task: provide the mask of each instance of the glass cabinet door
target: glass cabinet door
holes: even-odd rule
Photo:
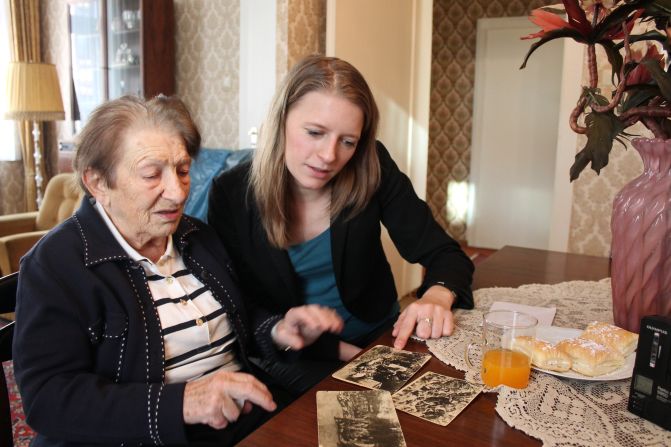
[[[107,57],[109,98],[113,99],[128,94],[143,95],[141,65],[142,50],[141,37],[141,18],[140,0],[106,0],[106,11],[108,24],[107,31]]]
[[[124,95],[151,96],[161,93],[169,95],[175,93],[174,66],[174,10],[172,0],[67,0],[69,14],[72,76],[72,115],[74,119],[73,131],[77,134],[94,108],[107,101]]]
[[[72,78],[72,113],[75,131],[81,127],[82,121],[86,119],[92,110],[106,99],[106,72],[104,68],[103,49],[103,34],[104,26],[102,18],[101,2],[97,0],[84,0],[69,2],[69,11]]]

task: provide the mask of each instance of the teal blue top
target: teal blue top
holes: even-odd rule
[[[345,307],[342,301],[336,283],[331,254],[330,228],[312,239],[288,248],[288,254],[299,279],[304,298],[305,304],[317,304],[332,308],[341,316],[345,323],[344,328],[340,335],[343,340],[350,341],[374,331],[388,320],[387,318],[375,323],[367,323],[353,316]],[[388,316],[390,318],[399,312],[399,306],[397,301]]]

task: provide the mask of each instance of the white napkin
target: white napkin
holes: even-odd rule
[[[490,311],[497,310],[508,310],[521,312],[535,317],[538,321],[538,326],[551,326],[556,312],[556,307],[539,307],[500,301],[496,301],[490,306]]]

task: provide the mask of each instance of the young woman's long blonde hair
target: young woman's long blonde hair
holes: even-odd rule
[[[296,64],[290,71],[274,97],[265,122],[261,129],[259,142],[252,164],[250,184],[252,193],[260,212],[261,222],[272,245],[285,249],[290,243],[292,219],[291,204],[293,199],[290,186],[291,176],[285,164],[285,130],[287,115],[292,106],[308,93],[318,91],[336,94],[348,100],[361,109],[364,119],[363,127],[354,155],[332,181],[330,213],[332,220],[347,208],[347,218],[351,218],[366,207],[379,185],[381,173],[376,148],[376,135],[379,118],[379,113],[371,91],[362,75],[350,64],[337,58],[318,56],[309,56]]]

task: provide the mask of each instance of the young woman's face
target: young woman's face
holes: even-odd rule
[[[326,91],[313,91],[303,96],[287,113],[286,127],[285,158],[287,167],[299,192],[321,191],[342,169],[353,156],[361,134],[364,120],[363,113],[360,108],[345,98]]]

